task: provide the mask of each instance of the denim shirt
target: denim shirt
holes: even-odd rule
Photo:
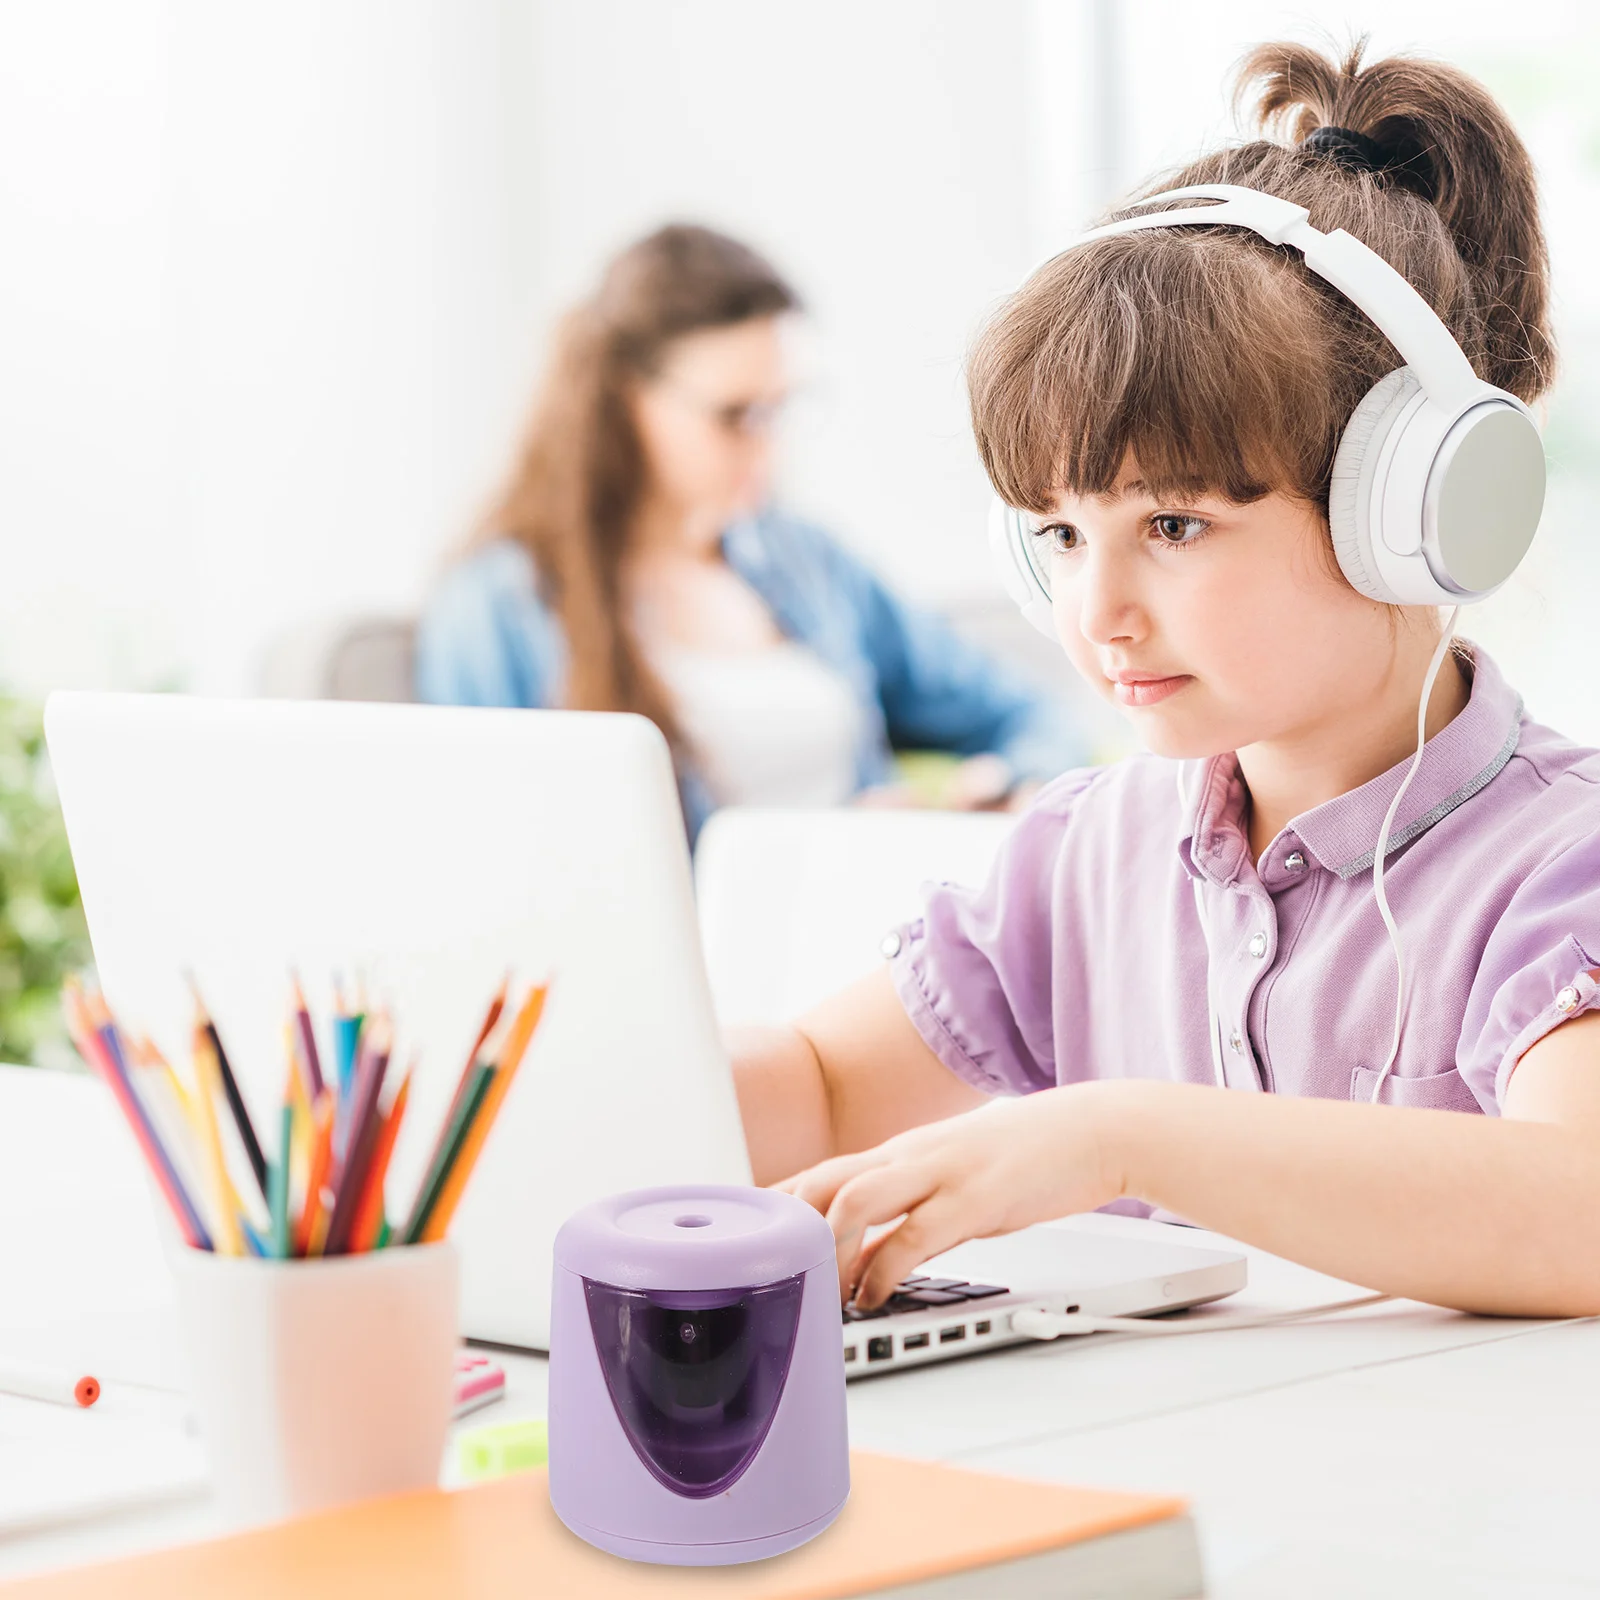
[[[942,619],[899,601],[872,571],[820,530],[770,511],[729,527],[721,546],[728,565],[758,594],[784,636],[808,648],[847,680],[863,712],[855,762],[858,788],[889,781],[894,748],[937,749],[965,757],[991,751],[1005,758],[1017,779],[1049,779],[1087,759],[1086,740],[1067,709],[957,635]],[[418,699],[432,703],[543,708],[560,704],[567,648],[559,620],[540,595],[534,564],[520,544],[500,539],[455,566],[431,600],[418,629],[415,673]],[[691,840],[714,805],[701,774],[683,769],[678,776]]]

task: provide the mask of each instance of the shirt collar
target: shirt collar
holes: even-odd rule
[[[1184,774],[1190,790],[1186,829],[1179,843],[1180,860],[1190,876],[1224,883],[1232,881],[1250,852],[1243,824],[1245,788],[1235,755],[1230,752],[1202,761],[1196,778],[1193,767]]]
[[[1522,703],[1485,651],[1462,640],[1474,667],[1469,699],[1462,711],[1426,744],[1421,765],[1393,822],[1385,857],[1415,839],[1489,783],[1508,762],[1519,740]],[[1408,758],[1356,789],[1332,799],[1296,817],[1289,826],[1304,853],[1343,879],[1371,869],[1378,831],[1412,758]],[[1229,883],[1250,855],[1242,820],[1246,795],[1235,756],[1230,753],[1208,759],[1192,792],[1185,832],[1179,843],[1180,858],[1190,875]]]

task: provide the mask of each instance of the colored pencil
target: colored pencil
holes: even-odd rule
[[[296,1253],[302,1256],[319,1253],[325,1223],[325,1185],[331,1157],[331,1139],[334,1111],[332,1097],[325,1089],[313,1109],[311,1142],[305,1193],[296,1238]]]
[[[415,1062],[395,1086],[391,1080],[392,1030],[383,1012],[347,1011],[336,979],[333,1079],[324,1080],[309,1006],[297,975],[292,974],[292,1005],[283,1035],[289,1070],[281,1110],[277,1160],[266,1159],[214,1020],[194,984],[193,1085],[187,1087],[147,1037],[130,1047],[100,995],[71,980],[63,991],[69,1029],[86,1062],[109,1086],[185,1239],[195,1248],[275,1259],[352,1253],[441,1239],[449,1228],[541,1021],[548,986],[530,987],[514,1015],[508,1010],[509,976],[502,981],[482,1020],[404,1222],[392,1224],[385,1207],[386,1178],[410,1102]],[[266,1223],[257,1221],[230,1172],[224,1122],[231,1120],[266,1208]],[[219,1094],[229,1107],[227,1118],[217,1108]]]
[[[293,992],[293,1006],[303,1056],[308,1100],[315,1102],[322,1093],[325,1087],[311,1015],[297,974],[292,974]]]
[[[197,1012],[197,1023],[206,1033],[216,1057],[221,1087],[253,1175],[264,1201],[268,1198],[267,1163],[218,1029],[204,1004],[194,977],[190,975],[189,984]]]
[[[133,1052],[136,1064],[146,1069],[157,1070],[164,1076],[185,1118],[189,1116],[187,1091],[178,1075],[148,1035],[141,1035],[134,1041]]]
[[[388,1167],[408,1104],[413,1068],[407,1071],[382,1126],[352,1233],[352,1248],[357,1251],[367,1251],[375,1248],[379,1232],[385,1223],[385,1186]]]
[[[70,981],[64,991],[69,1030],[81,1055],[110,1088],[186,1240],[195,1248],[212,1250],[212,1240],[193,1201],[175,1169],[131,1083],[108,1011],[105,1025],[98,1024],[83,989]]]
[[[174,1088],[174,1082],[162,1068],[149,1064],[147,1057],[144,1064],[135,1065],[130,1074],[133,1086],[144,1105],[156,1133],[186,1191],[193,1196],[203,1197],[205,1192],[204,1170],[195,1141],[195,1129],[188,1095]]]
[[[345,1014],[341,1006],[333,1021],[335,1063],[341,1107],[347,1106],[356,1086],[357,1070],[364,1017],[359,1014]]]
[[[191,1195],[203,1194],[205,1185],[195,1146],[196,1109],[189,1093],[167,1060],[147,1036],[140,1036],[133,1044],[135,1084],[155,1120],[158,1131]],[[239,1191],[230,1169],[224,1168],[229,1199],[242,1224],[254,1218],[249,1204]]]
[[[510,983],[509,972],[502,980],[489,1006],[473,1045],[469,1058],[469,1065],[475,1059],[503,1013],[508,998]]]
[[[213,1205],[214,1235],[218,1254],[238,1256],[246,1252],[237,1214],[231,1199],[214,1098],[220,1076],[213,1047],[205,1028],[196,1026],[194,1048],[195,1093],[193,1097],[195,1123],[206,1168]]]
[[[336,1192],[323,1253],[329,1255],[346,1254],[378,1136],[380,1123],[378,1104],[389,1059],[389,1046],[385,1033],[364,1055],[361,1074],[354,1092],[349,1119],[349,1140],[346,1158],[338,1175]]]
[[[426,1164],[423,1179],[418,1189],[410,1217],[415,1219],[416,1211],[440,1170],[445,1158],[447,1146],[463,1111],[465,1102],[486,1045],[503,1013],[509,986],[509,975],[502,982],[488,1009],[465,1063]],[[405,1236],[409,1231],[409,1225],[399,1231]]]
[[[468,1090],[451,1123],[442,1142],[438,1161],[430,1169],[415,1199],[413,1208],[401,1235],[403,1243],[414,1244],[419,1242],[466,1135],[494,1078],[496,1069],[491,1062],[479,1061],[474,1068]]]
[[[487,1011],[464,1065],[448,1111],[441,1126],[439,1141],[435,1148],[434,1157],[438,1155],[447,1131],[459,1111],[476,1066],[487,1042],[501,1018],[508,997],[509,975],[502,982]]]
[[[284,1101],[295,1110],[296,1164],[304,1171],[309,1158],[308,1138],[311,1121],[311,1103],[306,1094],[304,1070],[300,1062],[297,1041],[297,1029],[293,1021],[285,1021],[282,1031],[282,1040],[288,1075]]]
[[[350,1141],[357,1126],[351,1095],[358,1093],[375,1053],[381,1048],[387,1055],[393,1032],[386,1012],[380,1009],[375,1016],[362,1015],[360,1028],[355,1041],[352,1088],[350,1093],[340,1092],[335,1123],[331,1180],[335,1186],[340,1183]]]
[[[514,1022],[501,1053],[495,1077],[485,1097],[480,1111],[468,1128],[459,1154],[444,1182],[432,1215],[421,1234],[422,1242],[434,1242],[445,1235],[493,1125],[541,1019],[548,988],[540,985],[530,991]]]
[[[281,1112],[279,1158],[271,1171],[270,1201],[273,1256],[286,1260],[292,1251],[289,1221],[289,1203],[294,1140],[295,1113],[293,1105],[286,1099]]]

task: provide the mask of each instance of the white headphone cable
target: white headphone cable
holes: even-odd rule
[[[1396,923],[1389,906],[1384,884],[1385,860],[1390,833],[1398,809],[1420,766],[1425,749],[1427,712],[1432,689],[1454,635],[1461,608],[1458,604],[1450,612],[1426,673],[1418,703],[1417,747],[1409,767],[1385,814],[1374,851],[1373,872],[1374,895],[1391,943],[1395,961],[1397,982],[1394,1024],[1390,1050],[1373,1088],[1369,1103],[1377,1104],[1384,1084],[1397,1058],[1406,1004],[1406,976],[1400,939]]]
[[[1206,1001],[1210,1050],[1215,1086],[1224,1089],[1228,1088],[1220,1035],[1220,1027],[1212,1000],[1211,977],[1211,959],[1208,920],[1202,885],[1197,877],[1190,881],[1201,932],[1205,958]],[[1187,819],[1190,804],[1184,761],[1180,758],[1177,763],[1176,775],[1182,821]]]

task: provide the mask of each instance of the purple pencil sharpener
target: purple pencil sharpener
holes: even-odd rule
[[[778,1554],[813,1538],[836,1519],[849,1493],[849,1462],[837,1271],[831,1229],[811,1206],[783,1192],[730,1186],[674,1186],[632,1191],[591,1204],[568,1219],[555,1240],[549,1378],[549,1485],[553,1507],[569,1529],[601,1549],[636,1560],[683,1565],[725,1565]]]

